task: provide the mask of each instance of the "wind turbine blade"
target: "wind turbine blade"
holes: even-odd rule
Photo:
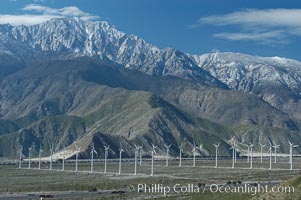
[[[288,142],[290,145],[293,145],[291,141],[289,139]]]

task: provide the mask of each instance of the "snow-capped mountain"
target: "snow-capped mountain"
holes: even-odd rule
[[[51,57],[51,56],[67,58],[71,56],[87,56],[106,60],[110,60],[130,69],[134,69],[155,76],[165,76],[169,75],[192,80],[212,86],[216,86],[255,94],[273,106],[287,113],[292,114],[298,117],[301,106],[301,63],[297,61],[278,57],[260,57],[247,55],[236,53],[213,53],[201,55],[191,55],[171,48],[161,49],[147,42],[138,36],[126,34],[115,27],[104,21],[86,22],[76,19],[63,18],[61,19],[54,19],[41,24],[30,26],[23,26],[0,25],[0,54],[5,55],[14,56],[25,59],[42,59]]]
[[[301,62],[289,59],[277,57],[263,57],[253,56],[237,53],[223,53],[217,52],[215,53],[205,54],[200,56],[194,55],[190,55],[197,65],[210,72],[210,74],[226,84],[229,88],[258,95],[267,102],[281,110],[290,113],[299,112],[299,109],[295,110],[297,105],[300,104],[301,95]]]
[[[141,38],[134,35],[129,35],[118,30],[113,26],[104,21],[90,22],[86,22],[75,19],[69,19],[64,18],[60,19],[54,19],[41,24],[30,26],[19,26],[1,25],[0,30],[1,52],[10,52],[13,54],[24,57],[29,56],[39,58],[50,55],[79,56],[83,55],[103,59],[108,59],[122,65],[126,68],[135,69],[148,74],[158,76],[170,75],[192,79],[203,82],[210,85],[222,85],[219,81],[214,78],[206,71],[200,68],[184,53],[170,48],[162,49],[148,43]]]

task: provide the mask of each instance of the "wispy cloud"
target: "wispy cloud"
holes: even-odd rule
[[[267,43],[287,43],[292,35],[296,36],[301,36],[301,9],[268,9],[264,10],[254,9],[248,9],[224,15],[215,15],[204,17],[199,19],[197,24],[193,26],[196,27],[200,26],[203,24],[208,24],[218,26],[235,26],[239,28],[240,32],[231,32],[217,33],[213,35],[216,37],[232,40],[250,40]]]
[[[66,18],[76,17],[84,21],[96,20],[100,17],[87,12],[85,12],[74,6],[59,8],[58,9],[40,5],[38,4],[29,4],[22,8],[22,11],[27,13],[26,14],[18,15],[9,15],[11,14],[4,15],[0,15],[0,24],[4,24],[8,23],[12,25],[32,25],[40,23],[47,21],[51,19],[57,18],[68,17]]]

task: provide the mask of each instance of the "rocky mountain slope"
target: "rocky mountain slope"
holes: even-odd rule
[[[55,60],[33,64],[3,78],[0,83],[1,90],[0,97],[2,122],[5,126],[0,131],[5,135],[0,136],[0,154],[13,155],[21,144],[26,148],[33,144],[37,148],[41,143],[46,153],[49,148],[50,142],[54,143],[56,151],[67,145],[69,150],[75,149],[75,143],[83,148],[82,156],[88,156],[90,145],[94,142],[98,151],[103,153],[103,145],[109,144],[112,148],[110,155],[116,157],[120,140],[127,149],[127,156],[133,155],[133,144],[143,144],[145,149],[149,151],[152,141],[159,146],[159,153],[163,154],[164,144],[169,143],[173,144],[171,154],[177,154],[179,144],[184,143],[186,154],[190,154],[193,141],[199,144],[205,144],[202,154],[207,155],[214,151],[212,144],[221,140],[225,156],[229,153],[228,142],[235,134],[241,142],[245,143],[245,132],[240,129],[236,131],[230,127],[241,125],[262,125],[263,127],[260,131],[274,127],[278,127],[281,136],[265,135],[264,140],[271,138],[276,141],[286,139],[301,140],[297,131],[293,134],[297,136],[286,134],[292,130],[299,130],[299,125],[286,115],[254,96],[238,92],[208,87],[194,82],[173,77],[155,77],[131,70],[125,70],[116,65],[109,64],[88,58],[79,58],[70,60]]]
[[[66,146],[74,150],[75,143],[82,147],[82,155],[87,156],[91,144],[94,143],[99,152],[103,152],[103,146],[108,144],[112,147],[110,155],[116,157],[120,142],[128,149],[125,155],[132,156],[134,151],[133,144],[143,144],[145,150],[150,150],[151,142],[156,143],[159,147],[158,153],[163,155],[164,143],[173,144],[171,153],[177,153],[179,145],[183,144],[187,154],[191,154],[191,149],[193,142],[205,144],[203,154],[209,154],[211,147],[210,143],[204,143],[208,141],[216,142],[222,140],[224,154],[228,155],[228,146],[227,142],[234,133],[233,131],[207,120],[194,117],[180,110],[152,93],[139,90],[129,90],[119,87],[112,87],[83,79],[86,75],[85,73],[95,67],[103,71],[107,70],[107,77],[114,76],[118,69],[106,64],[86,58],[71,60],[58,60],[45,63],[41,62],[23,69],[2,79],[0,84],[2,88],[0,102],[2,106],[1,112],[2,122],[6,127],[1,130],[3,134],[0,138],[0,155],[15,155],[16,151],[22,144],[25,150],[33,144],[37,149],[41,144],[47,153],[52,143],[57,151]],[[221,135],[217,133],[222,129],[225,134]],[[107,82],[112,84],[116,81],[111,80]],[[210,128],[205,128],[208,123]]]
[[[110,144],[113,148],[109,155],[115,156],[120,140],[128,149],[128,156],[132,155],[132,143],[143,143],[147,150],[152,141],[156,142],[162,150],[164,143],[173,143],[172,153],[176,153],[181,141],[185,138],[187,153],[194,140],[199,144],[206,143],[204,150],[200,153],[207,155],[213,151],[212,142],[222,141],[225,155],[228,154],[228,142],[235,134],[239,143],[246,143],[259,140],[266,141],[270,139],[282,144],[289,139],[300,143],[300,106],[301,64],[297,61],[277,57],[266,58],[234,53],[213,53],[201,55],[190,55],[174,49],[160,49],[136,36],[124,33],[106,22],[85,22],[75,19],[52,19],[44,23],[31,26],[22,26],[0,25],[0,136],[0,154],[13,155],[21,144],[27,148],[32,141],[37,147],[41,142],[44,148],[49,148],[49,138],[54,141],[57,150],[68,144],[71,150],[77,142],[83,149],[82,155],[87,156],[87,150],[93,141],[101,153],[103,144]],[[283,148],[283,153],[288,150]]]
[[[300,118],[301,88],[301,62],[284,58],[274,57],[269,58],[259,57],[236,53],[223,53],[215,52],[217,53],[206,54],[199,56],[191,56],[197,65],[208,71],[213,76],[227,85],[231,89],[254,94],[261,98],[276,108],[295,117]]]

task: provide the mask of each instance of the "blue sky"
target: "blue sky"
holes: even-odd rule
[[[50,18],[58,16],[78,16],[86,20],[105,20],[114,25],[124,32],[137,35],[149,42],[162,48],[171,47],[186,52],[196,54],[206,53],[217,50],[224,51],[238,52],[262,56],[279,56],[301,60],[300,48],[301,40],[301,4],[300,0],[254,0],[250,1],[244,0],[0,0],[0,23],[10,22],[15,24],[24,23],[33,23]]]

